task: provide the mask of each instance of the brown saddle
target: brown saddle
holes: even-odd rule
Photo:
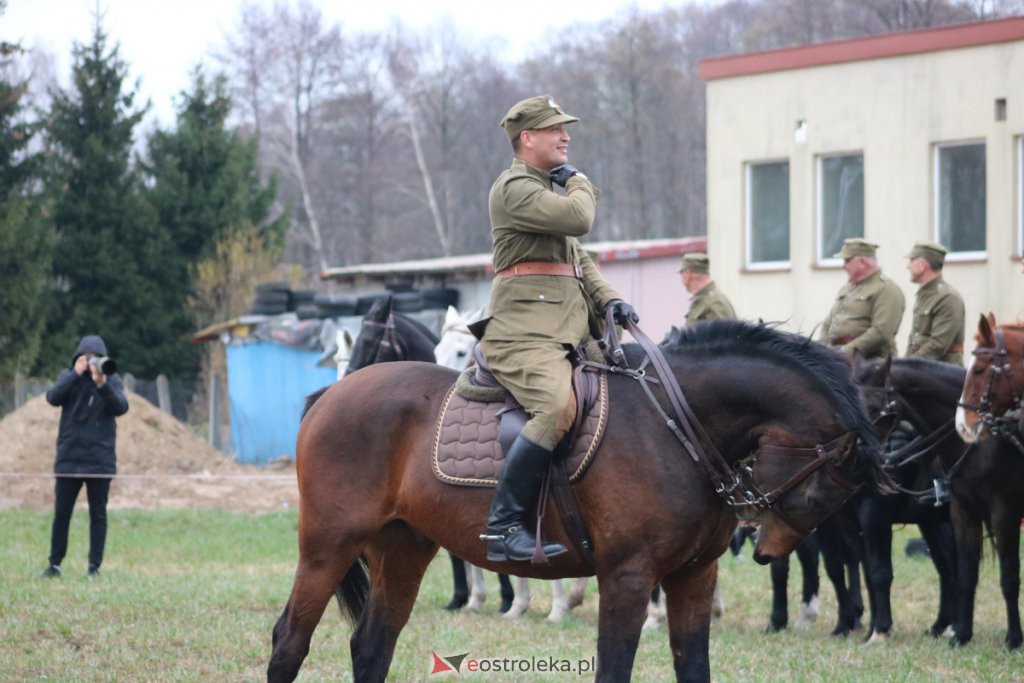
[[[504,462],[504,454],[527,420],[526,412],[499,383],[490,371],[477,346],[473,351],[477,364],[467,369],[449,390],[442,405],[436,426],[432,460],[432,468],[436,477],[449,484],[472,487],[495,487]],[[576,483],[583,477],[601,442],[607,421],[609,404],[606,372],[574,365],[573,388],[577,406],[575,423],[556,451],[556,461],[563,459],[570,483]]]

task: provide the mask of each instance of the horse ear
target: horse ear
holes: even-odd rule
[[[344,346],[350,354],[354,346],[355,340],[352,336],[348,329],[343,329],[342,334],[342,339]]]
[[[995,319],[993,314],[989,313],[987,317],[983,314],[980,315],[978,332],[976,336],[976,341],[981,344],[987,346],[993,346],[993,332],[995,325]]]
[[[461,318],[455,306],[449,305],[446,312],[445,322],[444,325],[446,328],[459,323]]]

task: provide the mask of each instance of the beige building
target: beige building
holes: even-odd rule
[[[971,350],[979,313],[993,311],[1001,323],[1024,318],[1024,278],[1020,263],[1024,232],[1024,17],[857,39],[702,61],[699,72],[707,84],[707,154],[708,244],[713,276],[732,300],[741,318],[783,321],[788,329],[808,333],[825,318],[846,276],[840,261],[832,257],[846,237],[863,237],[880,245],[879,264],[905,291],[908,306],[897,339],[901,355],[905,352],[916,286],[910,282],[905,255],[916,240],[935,239],[951,249],[944,271],[946,279],[964,295],[967,312],[967,350]]]

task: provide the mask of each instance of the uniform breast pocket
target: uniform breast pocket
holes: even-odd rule
[[[865,297],[852,297],[847,303],[846,309],[848,316],[855,318],[870,318],[871,314],[872,306],[871,300]]]

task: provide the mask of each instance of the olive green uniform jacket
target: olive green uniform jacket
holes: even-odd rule
[[[963,345],[965,333],[965,307],[961,295],[940,276],[919,287],[915,299],[913,322],[908,344],[907,355],[937,360],[963,366]]]
[[[839,348],[849,356],[856,350],[867,359],[878,359],[898,355],[895,339],[905,308],[905,298],[899,287],[878,270],[868,277],[856,284],[849,282],[840,289],[832,308],[822,327],[821,340],[828,345]]]
[[[723,319],[736,319],[736,314],[730,301],[717,287],[714,282],[710,282],[693,296],[689,310],[686,316],[686,325],[691,326],[701,321]]]
[[[482,340],[482,351],[493,372],[532,416],[523,433],[534,442],[551,448],[566,425],[556,422],[571,397],[571,367],[566,357],[566,350],[602,333],[599,318],[610,301],[622,298],[603,278],[577,238],[587,234],[593,225],[599,191],[585,176],[577,174],[569,179],[564,197],[554,191],[548,174],[515,158],[510,168],[500,174],[489,193],[489,210],[492,229],[494,267],[496,272],[522,262],[546,262],[578,265],[580,277],[537,275],[497,277],[493,280],[489,306],[490,316]]]

